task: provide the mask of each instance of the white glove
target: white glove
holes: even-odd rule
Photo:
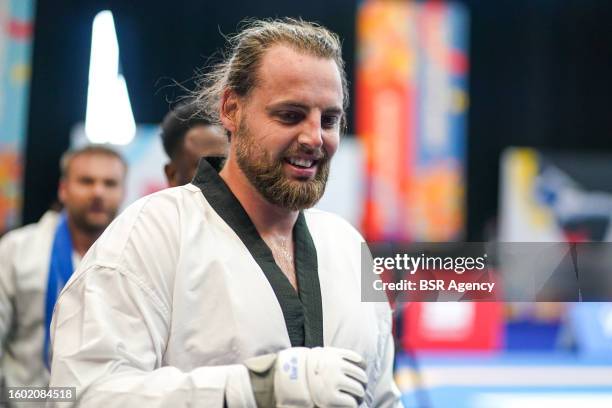
[[[356,353],[349,350],[329,347],[308,349],[299,347],[283,350],[277,354],[274,378],[274,391],[277,407],[290,407],[311,408],[315,406],[323,408],[330,407],[358,407],[364,396],[367,379],[364,360]]]

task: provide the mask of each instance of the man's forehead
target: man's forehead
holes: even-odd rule
[[[103,154],[80,154],[73,157],[68,166],[68,175],[79,176],[113,177],[117,174],[117,170],[124,171],[124,165],[120,159],[114,156]]]
[[[340,73],[334,59],[318,57],[281,44],[272,47],[264,53],[258,71],[255,91],[263,91],[269,99],[270,103],[290,102],[308,105],[317,105],[325,109],[342,108],[343,91]]]

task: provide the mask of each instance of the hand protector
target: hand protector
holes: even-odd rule
[[[329,347],[307,348],[291,348],[278,352],[274,377],[274,389],[277,407],[298,407],[303,408],[322,407],[358,407],[364,397],[367,380],[364,361],[358,354],[350,350]]]

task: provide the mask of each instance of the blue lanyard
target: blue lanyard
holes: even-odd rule
[[[55,304],[60,293],[64,286],[71,276],[73,272],[72,251],[73,253],[72,243],[66,213],[62,212],[59,222],[56,228],[51,253],[48,277],[48,285],[46,295],[45,326],[45,339],[43,353],[43,359],[48,369],[50,366],[49,356],[50,336],[50,328],[53,311]]]

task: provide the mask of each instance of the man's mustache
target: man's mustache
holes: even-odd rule
[[[286,152],[284,156],[289,157],[298,155],[302,154],[307,155],[309,159],[320,161],[323,160],[327,160],[329,156],[322,148],[318,148],[314,149],[302,146],[294,148]]]
[[[94,199],[87,207],[87,209],[93,211],[106,211],[107,209],[103,201],[99,199]]]

